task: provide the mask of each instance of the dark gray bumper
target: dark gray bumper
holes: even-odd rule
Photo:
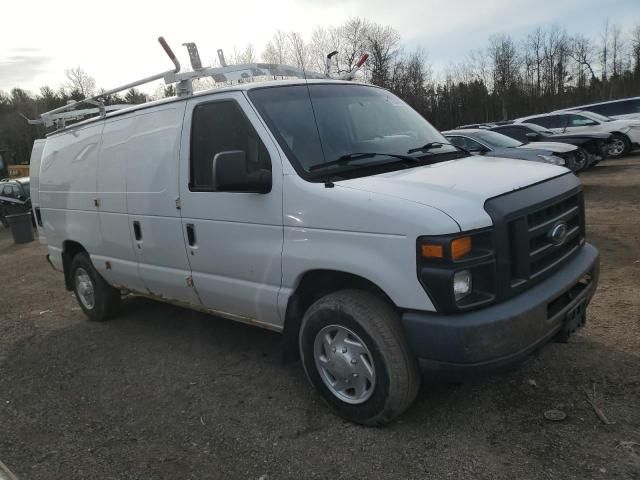
[[[540,284],[509,300],[483,309],[466,313],[449,315],[410,311],[403,314],[402,321],[408,340],[423,370],[451,374],[495,370],[518,363],[554,338],[566,325],[567,314],[580,304],[587,305],[597,288],[599,269],[599,254],[596,248],[586,243],[578,254],[559,271]]]

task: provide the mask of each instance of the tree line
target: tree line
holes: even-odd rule
[[[360,80],[387,88],[402,98],[438,128],[444,130],[463,124],[503,120],[589,102],[640,95],[640,24],[626,32],[605,20],[600,30],[589,37],[583,33],[570,34],[560,27],[537,28],[519,40],[501,33],[491,36],[486,47],[469,51],[465,59],[448,65],[435,74],[423,49],[406,50],[399,32],[390,26],[377,24],[356,16],[337,26],[317,27],[307,39],[297,32],[276,31],[259,54],[251,44],[231,52],[229,63],[252,63],[257,62],[289,64],[309,70],[324,71],[326,53],[336,50],[340,53],[332,61],[332,73],[340,74],[351,70],[365,50],[371,54],[360,74]],[[23,117],[36,118],[43,112],[97,93],[95,80],[79,67],[65,71],[66,82],[56,90],[45,85],[36,95],[16,87],[8,93],[0,92],[0,153],[8,152],[14,163],[28,163],[32,142],[46,133],[43,127],[28,125]],[[104,98],[105,104],[142,103],[149,99],[175,95],[173,86],[161,86],[150,96],[132,88],[122,96],[112,95]],[[197,88],[215,87],[212,81],[200,80]]]

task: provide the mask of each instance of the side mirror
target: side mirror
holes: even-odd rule
[[[220,191],[229,191],[263,193],[267,193],[271,191],[272,182],[271,171],[264,169],[249,171],[249,165],[247,160],[245,151],[239,150],[218,152],[214,157],[212,166],[214,183],[215,188]]]
[[[538,133],[534,132],[528,132],[527,134],[526,132],[526,137],[531,140],[538,140],[540,136]]]
[[[476,147],[468,149],[469,152],[475,155],[483,155],[489,150],[484,147]]]

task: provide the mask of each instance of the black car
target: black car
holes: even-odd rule
[[[13,214],[31,211],[30,182],[28,177],[8,179],[0,180],[0,224],[7,226],[6,216]]]
[[[537,142],[557,142],[568,143],[579,147],[577,154],[577,162],[582,164],[580,169],[595,165],[601,160],[608,156],[608,143],[610,142],[612,135],[608,133],[600,133],[578,134],[565,133],[557,134],[538,125],[530,123],[518,123],[493,126],[490,129],[525,143],[534,141]]]

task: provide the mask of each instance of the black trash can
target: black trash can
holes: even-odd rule
[[[8,215],[5,217],[13,236],[15,243],[28,243],[34,240],[33,229],[31,219],[31,212],[29,211],[23,213]]]

